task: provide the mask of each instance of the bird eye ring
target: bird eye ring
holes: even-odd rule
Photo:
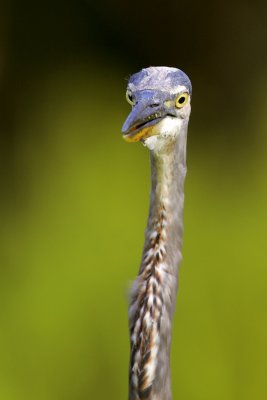
[[[129,104],[133,106],[133,104],[134,106],[136,102],[131,91],[132,90],[127,89],[126,94],[126,99]]]
[[[187,104],[189,97],[188,93],[182,93],[178,95],[175,101],[175,105],[177,108],[181,108],[185,106]]]

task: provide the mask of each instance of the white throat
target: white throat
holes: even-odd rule
[[[183,119],[175,117],[167,116],[155,126],[153,130],[153,136],[148,137],[143,143],[150,151],[160,152],[174,140],[178,136],[184,121]]]

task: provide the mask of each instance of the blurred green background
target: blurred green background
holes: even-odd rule
[[[184,258],[180,271],[180,288],[175,319],[171,362],[174,399],[195,400],[262,400],[267,398],[267,309],[266,292],[267,284],[266,229],[267,207],[267,136],[267,44],[267,1],[222,1],[152,2],[98,1],[1,1],[0,8],[0,346],[0,400],[70,400],[101,399],[118,400],[127,398],[128,365],[127,289],[138,271],[148,210],[149,176],[148,151],[140,145],[130,145],[122,142],[120,130],[129,110],[125,97],[126,79],[132,73],[151,64],[181,67],[190,77],[193,85],[192,116],[189,131],[185,209]]]

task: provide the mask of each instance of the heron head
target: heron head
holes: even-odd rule
[[[132,107],[132,110],[125,122],[122,128],[123,137],[126,141],[131,142],[142,141],[145,145],[151,149],[174,141],[183,127],[187,125],[191,109],[190,104],[192,89],[191,82],[185,73],[178,69],[167,67],[149,67],[131,76],[129,80],[126,92],[126,98]]]

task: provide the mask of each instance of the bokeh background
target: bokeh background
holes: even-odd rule
[[[0,6],[0,340],[0,398],[4,400],[118,400],[127,398],[128,364],[127,289],[138,271],[148,208],[149,178],[148,152],[141,144],[130,145],[122,142],[120,128],[130,109],[125,100],[126,77],[143,67],[153,65],[177,66],[187,72],[193,82],[193,102],[188,144],[188,174],[186,182],[185,211],[184,258],[180,271],[180,287],[175,318],[171,363],[174,399],[195,400],[262,400],[267,398],[267,303],[266,296],[267,282],[266,229],[267,207],[267,136],[267,44],[267,1],[178,1],[128,2],[118,0],[34,1],[2,0]]]

